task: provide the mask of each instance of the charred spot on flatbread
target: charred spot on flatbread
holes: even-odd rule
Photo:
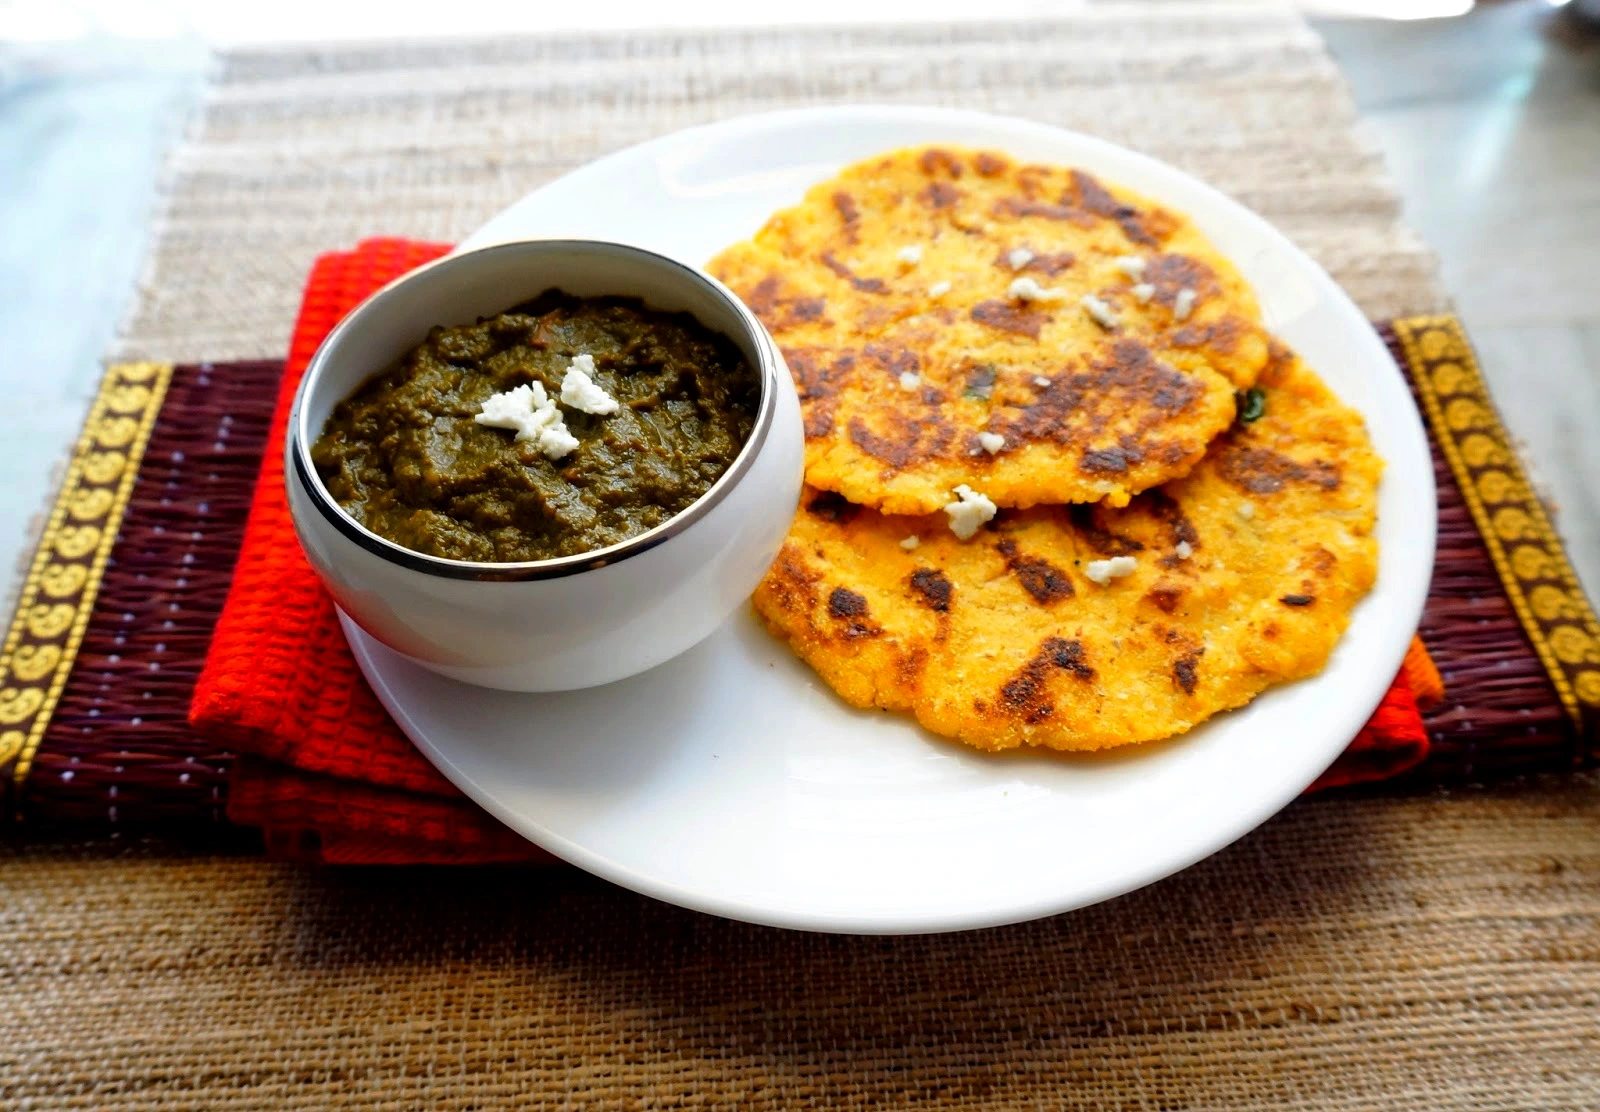
[[[1007,568],[1013,573],[1031,598],[1041,605],[1048,605],[1073,596],[1075,592],[1072,582],[1065,572],[1045,559],[1022,552],[1014,539],[1007,538],[998,543],[997,550],[1005,561]]]
[[[950,608],[953,596],[953,586],[950,581],[941,571],[931,568],[919,568],[912,572],[909,581],[911,587],[923,604],[933,611],[947,612]]]

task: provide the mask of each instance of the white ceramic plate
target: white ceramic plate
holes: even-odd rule
[[[1082,166],[1188,212],[1256,287],[1269,325],[1306,356],[1346,401],[1361,410],[1388,466],[1380,493],[1381,574],[1323,674],[1279,689],[1172,742],[1101,757],[1024,754],[990,757],[937,740],[901,717],[850,710],[748,616],[737,617],[696,650],[652,672],[602,689],[557,695],[510,695],[464,686],[425,672],[346,626],[362,670],[406,733],[455,784],[506,824],[567,861],[642,893],[719,915],[794,928],[880,933],[953,930],[1023,920],[1100,901],[1175,872],[1238,838],[1284,806],[1333,761],[1377,704],[1418,622],[1433,562],[1435,509],[1430,460],[1421,423],[1400,374],[1363,316],[1321,269],[1257,216],[1176,169],[1096,139],[1025,121],[950,110],[868,107],[807,110],[741,118],[668,136],[600,160],[527,196],[469,238],[464,248],[519,238],[591,236],[633,243],[699,265],[843,164],[892,147],[934,142],[993,147],[1021,158]]]

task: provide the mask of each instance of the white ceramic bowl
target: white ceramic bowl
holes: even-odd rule
[[[442,258],[380,289],[343,320],[317,349],[297,393],[286,442],[286,480],[289,506],[303,550],[341,609],[374,638],[436,673],[483,686],[518,691],[558,691],[599,685],[638,673],[678,655],[707,636],[752,593],[781,544],[798,501],[802,473],[803,434],[796,390],[778,351],[754,315],[714,278],[661,255],[613,243],[584,240],[542,240],[508,243]],[[423,340],[431,326],[465,324],[503,311],[553,286],[578,296],[622,295],[642,298],[649,308],[686,312],[732,340],[761,378],[761,401],[751,437],[726,473],[695,503],[662,525],[623,543],[575,556],[525,563],[486,563],[452,560],[412,552],[365,529],[338,506],[317,475],[308,452],[336,403]]]

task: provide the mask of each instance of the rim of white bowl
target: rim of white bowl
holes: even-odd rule
[[[368,552],[408,569],[445,578],[493,581],[519,581],[558,578],[600,568],[643,553],[683,532],[723,500],[751,468],[767,438],[776,412],[776,397],[787,378],[772,341],[754,314],[721,282],[702,271],[657,252],[611,241],[591,239],[531,239],[504,242],[439,258],[390,281],[359,303],[319,344],[296,391],[290,415],[287,454],[292,467],[288,481],[298,481],[318,511],[340,533]],[[742,324],[757,358],[761,393],[755,424],[740,453],[712,486],[686,508],[654,528],[605,548],[546,560],[513,562],[466,561],[434,556],[410,550],[364,527],[339,505],[323,483],[310,459],[310,437],[305,403],[340,340],[359,318],[372,312],[396,290],[436,270],[472,266],[489,254],[520,251],[535,245],[556,250],[597,251],[662,264],[725,303]],[[602,296],[639,297],[622,289]]]

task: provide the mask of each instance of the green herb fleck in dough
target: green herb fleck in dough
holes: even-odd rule
[[[1258,387],[1252,387],[1239,393],[1236,398],[1239,420],[1243,423],[1251,423],[1263,416],[1265,412],[1265,392]]]

